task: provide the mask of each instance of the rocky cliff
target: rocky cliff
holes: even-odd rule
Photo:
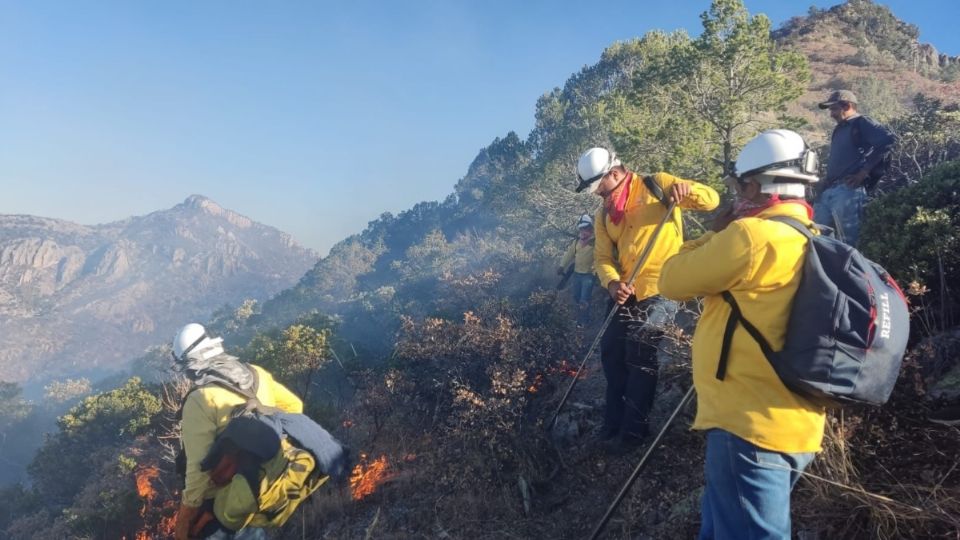
[[[318,258],[315,253],[298,245],[289,235],[224,208],[202,196],[194,195],[171,209],[103,225],[85,226],[53,219],[18,215],[0,215],[0,336],[0,380],[44,379],[78,373],[100,373],[115,370],[142,353],[145,347],[169,340],[178,326],[192,319],[203,320],[223,304],[237,304],[245,298],[264,299],[295,283]]]

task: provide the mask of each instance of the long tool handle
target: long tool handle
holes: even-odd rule
[[[624,497],[638,477],[647,463],[650,456],[659,444],[664,435],[679,413],[692,397],[694,392],[694,388],[692,385],[686,393],[670,416],[664,424],[654,440],[649,445],[645,453],[631,475],[618,494],[616,498],[607,510],[600,522],[598,523],[590,537],[590,540],[596,540],[599,536]]]
[[[556,287],[557,292],[564,289],[574,271],[575,266],[572,262],[568,267],[563,274],[561,279]]]
[[[587,361],[599,343],[604,333],[621,305],[615,303],[605,320],[579,366],[575,375],[548,424],[547,429],[551,430],[554,426],[562,409],[569,397],[578,380]],[[677,202],[671,202],[668,206],[665,214],[658,224],[651,237],[641,254],[630,275],[627,283],[632,284],[649,256],[658,236],[668,220],[672,217]]]

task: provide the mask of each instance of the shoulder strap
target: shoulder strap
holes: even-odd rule
[[[773,221],[781,222],[790,226],[802,234],[808,239],[812,239],[814,235],[804,223],[797,219],[789,216],[775,216],[768,219]]]
[[[647,188],[664,206],[668,206],[668,202],[662,189],[660,185],[656,182],[652,176],[648,175],[644,175],[642,178],[644,183]]]
[[[716,378],[722,380],[724,379],[733,334],[738,323],[742,325],[759,345],[765,357],[772,363],[775,353],[760,331],[743,316],[739,306],[730,291],[722,291],[722,297],[732,309],[726,325],[723,337],[720,356]],[[810,242],[815,236],[806,225],[798,219],[788,216],[775,216],[768,219],[772,221],[777,221],[788,225],[806,237]]]
[[[224,381],[213,381],[207,384],[215,385],[233,392],[240,395],[245,398],[259,402],[259,400],[256,395],[259,389],[259,375],[256,369],[252,365],[247,364],[248,369],[250,370],[253,378],[253,383],[250,390],[246,390],[234,385],[228,383]]]
[[[238,408],[233,416],[257,411],[266,414],[273,414],[277,412],[282,412],[280,408],[264,405],[257,396],[259,388],[259,375],[256,369],[252,366],[247,364],[253,376],[253,383],[250,390],[246,390],[223,381],[212,381],[203,386],[208,386],[212,385],[220,387],[239,395],[247,400],[242,409],[238,405]],[[182,418],[183,405],[192,392],[203,387],[198,387],[190,390],[184,398],[178,413],[178,419]]]
[[[730,306],[731,312],[725,328],[716,378],[720,380],[724,380],[733,334],[738,323],[742,325],[758,344],[767,360],[771,362],[775,353],[770,346],[764,337],[754,325],[744,318],[737,302],[729,291],[724,291],[721,293],[723,298]]]

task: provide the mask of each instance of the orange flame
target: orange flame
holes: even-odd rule
[[[160,519],[156,529],[160,538],[167,538],[173,536],[176,523],[176,515],[178,508],[178,503],[169,499],[164,505],[164,512],[165,516]]]
[[[141,517],[145,518],[158,494],[153,485],[153,481],[159,477],[160,471],[156,466],[144,466],[135,473],[136,487],[138,495],[145,501],[140,513]],[[162,517],[154,528],[156,533],[151,533],[150,527],[144,524],[144,528],[136,533],[134,540],[150,540],[154,538],[167,538],[173,535],[176,518],[176,502],[167,500],[160,511]]]
[[[537,393],[541,384],[543,379],[542,375],[538,373],[535,377],[531,385],[526,389],[530,393]]]
[[[560,364],[560,366],[556,368],[557,372],[564,374],[570,377],[577,377],[577,368],[563,359]],[[583,379],[586,377],[588,369],[585,366],[584,368],[580,373],[578,378]]]
[[[136,482],[138,495],[148,503],[156,497],[156,492],[151,482],[159,476],[159,470],[155,467],[143,467],[136,475]],[[141,511],[141,516],[143,516],[147,507],[146,503]]]
[[[554,374],[558,373],[573,378],[586,379],[589,370],[585,367],[581,370],[578,378],[577,368],[570,363],[566,359],[562,359],[557,366],[548,368],[546,371],[547,374]],[[543,381],[543,373],[537,373],[530,385],[526,389],[528,393],[537,393],[542,385]]]
[[[347,419],[342,422],[342,426],[347,429],[352,428],[354,424],[355,423],[351,420]]]
[[[377,487],[387,480],[387,460],[385,455],[382,455],[371,463],[366,464],[366,454],[360,454],[360,461],[353,469],[350,479],[350,483],[353,499],[359,501],[373,493]]]

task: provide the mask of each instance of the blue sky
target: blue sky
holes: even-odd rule
[[[596,62],[605,46],[656,29],[685,28],[699,34],[699,14],[708,7],[708,0],[614,1],[600,3],[531,1],[241,1],[0,1],[0,213],[43,215],[92,225],[173,206],[196,192],[254,219],[292,233],[301,243],[325,253],[334,242],[359,231],[384,211],[399,212],[420,201],[444,199],[481,148],[512,130],[524,138],[532,128],[535,100],[584,66]],[[943,52],[960,55],[960,37],[953,27],[960,12],[955,0],[887,1],[897,16],[920,27],[922,38]],[[811,2],[746,0],[749,10],[766,13],[776,24],[806,11]],[[815,1],[821,8],[836,3]]]

